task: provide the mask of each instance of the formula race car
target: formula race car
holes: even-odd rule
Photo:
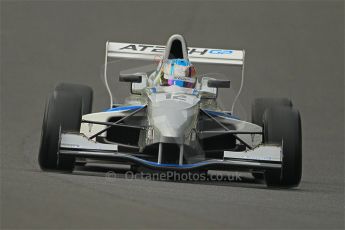
[[[103,79],[110,98],[110,107],[104,111],[92,113],[93,91],[89,86],[65,83],[57,85],[46,105],[43,123],[39,155],[39,164],[42,170],[48,170],[72,172],[76,163],[92,161],[112,162],[164,172],[170,170],[176,172],[194,172],[212,170],[250,172],[256,178],[264,178],[268,186],[293,187],[300,183],[302,167],[301,120],[299,113],[292,105],[290,100],[283,98],[257,98],[252,105],[252,122],[243,121],[233,113],[240,89],[234,98],[231,110],[225,111],[219,105],[217,98],[219,88],[230,88],[230,80],[214,78],[212,74],[197,74],[197,64],[211,65],[216,64],[241,67],[242,79],[241,87],[243,82],[245,50],[231,50],[187,47],[185,39],[180,35],[172,35],[165,46],[107,42]],[[108,70],[112,59],[122,59],[129,60],[133,63],[138,60],[151,61],[155,68],[150,70],[143,68],[134,68],[124,72],[117,72],[116,85],[129,83],[131,88],[129,95],[122,104],[115,103]]]

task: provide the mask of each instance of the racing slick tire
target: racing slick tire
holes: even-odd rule
[[[292,107],[292,101],[286,98],[257,98],[252,105],[251,116],[252,123],[253,123],[262,127],[263,125],[263,116],[265,111],[269,108],[280,106],[283,106]],[[264,174],[259,172],[255,172],[251,174],[255,179],[260,181],[264,179]]]
[[[299,111],[293,108],[285,106],[280,106],[267,109],[263,117],[263,142],[266,144],[277,144],[282,145],[282,151],[283,157],[281,170],[267,170],[265,173],[265,178],[267,186],[282,187],[295,187],[300,183],[302,172],[302,140],[301,121]]]
[[[82,115],[88,114],[92,112],[93,95],[93,91],[91,87],[84,85],[80,84],[66,83],[60,83],[55,87],[55,91],[61,91],[73,93],[77,94],[82,97],[83,105],[83,110]],[[75,165],[80,166],[85,166],[87,163],[86,159],[82,158],[77,158],[75,164]]]
[[[83,112],[82,115],[91,113],[92,112],[93,92],[92,88],[88,86],[79,84],[65,83],[60,83],[55,87],[55,91],[61,92],[59,91],[61,91],[73,93],[79,95],[82,99],[83,108]]]
[[[41,139],[38,160],[40,168],[45,171],[48,170],[52,170],[69,172],[73,171],[74,167],[75,157],[58,156],[59,151],[60,137],[62,131],[72,131],[78,132],[80,131],[80,127],[82,115],[82,100],[79,95],[63,91],[54,91],[54,93],[50,96],[46,105],[42,128]]]
[[[253,104],[252,105],[251,117],[252,123],[253,123],[262,127],[263,125],[263,116],[266,110],[273,107],[282,106],[292,107],[292,101],[286,98],[258,98],[256,99],[255,99]]]

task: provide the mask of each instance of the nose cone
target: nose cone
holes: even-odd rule
[[[187,45],[185,40],[183,36],[178,34],[174,34],[176,35],[172,35],[169,39],[166,46],[164,55],[164,59],[187,59],[188,61],[188,54]]]
[[[152,101],[149,108],[150,113],[149,117],[151,125],[154,127],[155,133],[159,135],[159,141],[167,143],[183,143],[184,138],[190,133],[191,129],[195,126],[198,113],[198,108],[197,103],[190,103],[185,101],[173,100],[164,100],[160,101]]]

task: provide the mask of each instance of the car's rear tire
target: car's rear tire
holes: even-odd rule
[[[292,101],[286,98],[256,98],[253,103],[252,105],[251,116],[251,122],[262,127],[263,125],[263,116],[266,110],[273,107],[283,106],[292,107]],[[252,175],[255,179],[260,181],[264,179],[264,174],[255,172],[256,173],[252,173]]]
[[[72,131],[79,132],[80,128],[82,113],[82,100],[79,95],[62,91],[55,91],[50,97],[46,105],[42,128],[41,139],[38,161],[42,170],[73,171],[75,159],[74,157],[63,157],[58,155],[60,138],[61,131]]]
[[[282,106],[292,107],[292,101],[286,98],[258,98],[256,99],[255,99],[252,105],[251,117],[252,123],[256,124],[260,126],[263,126],[263,116],[266,110],[273,107]]]
[[[92,112],[93,92],[92,88],[88,86],[79,84],[65,83],[60,83],[55,87],[55,91],[60,92],[62,91],[63,92],[73,93],[78,95],[82,98],[83,106],[83,113],[81,114],[88,114]]]
[[[268,186],[285,187],[294,187],[299,185],[302,173],[302,142],[301,121],[299,111],[293,108],[285,106],[278,107],[273,107],[266,110],[263,117],[263,142],[266,144],[275,144],[282,145],[283,160],[282,165],[282,170],[269,170],[265,172],[265,179]]]

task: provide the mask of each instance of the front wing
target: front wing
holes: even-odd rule
[[[131,153],[123,153],[119,152],[116,144],[104,144],[91,140],[84,135],[79,133],[62,133],[60,139],[60,144],[58,154],[62,156],[70,156],[86,158],[138,164],[150,168],[160,170],[197,170],[201,169],[224,170],[254,171],[277,170],[281,169],[283,157],[282,156],[282,146],[266,145],[261,145],[253,149],[241,152],[229,151],[224,151],[224,155],[223,159],[212,159],[190,164],[167,164],[148,161],[137,156]]]

